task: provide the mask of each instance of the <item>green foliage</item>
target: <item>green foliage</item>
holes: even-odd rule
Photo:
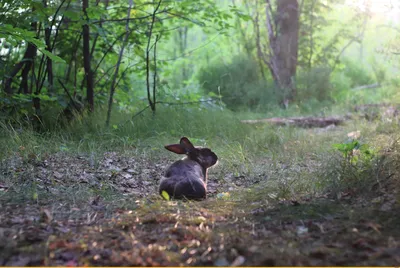
[[[304,0],[302,3],[302,12],[300,13],[299,48],[298,64],[306,69],[309,69],[316,65],[322,64],[321,59],[325,59],[331,55],[325,55],[321,57],[321,54],[326,52],[322,48],[326,41],[320,33],[329,26],[332,22],[325,17],[332,8],[330,5],[325,5],[322,1],[314,0]]]
[[[40,51],[48,57],[55,62],[59,62],[64,63],[66,62],[61,58],[53,54],[45,49],[45,43],[35,37],[35,33],[22,29],[14,27],[11,25],[7,24],[2,26],[0,29],[0,38],[4,38],[5,42],[6,42],[13,46],[16,46],[23,41],[34,44]]]
[[[332,157],[326,164],[322,173],[324,177],[326,177],[328,184],[324,186],[333,192],[339,199],[342,191],[369,190],[371,185],[376,182],[377,177],[373,174],[377,174],[382,167],[381,157],[376,149],[370,144],[361,142],[358,138],[351,138],[344,142],[333,144],[332,147],[340,153],[340,158]]]
[[[266,106],[269,104],[276,103],[276,96],[272,80],[264,81],[260,78],[258,64],[254,59],[243,56],[235,56],[231,62],[216,61],[209,65],[202,68],[199,73],[198,80],[205,92],[209,93],[211,92],[218,96],[221,96],[222,101],[226,104],[229,109],[236,110],[247,108],[254,109],[260,105]]]
[[[82,117],[63,129],[55,128],[52,132],[40,133],[22,127],[7,125],[0,125],[0,155],[3,159],[17,155],[25,161],[39,161],[56,152],[89,155],[95,159],[103,157],[103,153],[112,151],[137,157],[154,158],[154,163],[168,155],[163,146],[179,139],[182,135],[190,137],[197,145],[210,147],[218,154],[220,161],[213,176],[216,180],[230,181],[229,177],[249,179],[248,187],[253,186],[276,199],[294,198],[302,193],[309,195],[319,194],[326,191],[339,193],[348,188],[356,189],[370,186],[379,172],[385,169],[380,162],[382,158],[379,148],[385,148],[390,141],[397,139],[398,126],[392,124],[390,129],[387,124],[376,125],[370,123],[356,122],[330,131],[284,127],[277,127],[270,125],[249,125],[240,123],[235,114],[226,109],[222,111],[218,109],[211,111],[207,108],[201,108],[197,105],[159,107],[154,117],[150,111],[146,111],[132,120],[129,115],[114,110],[112,121],[116,123],[110,128],[106,128],[103,123],[104,113],[97,112],[90,118]],[[342,141],[343,135],[360,125],[364,135],[362,139]],[[387,137],[387,141],[372,141],[371,137]],[[329,150],[333,144],[335,151]],[[253,185],[252,181],[260,182]]]
[[[334,144],[333,147],[342,153],[345,161],[353,165],[357,164],[360,161],[364,161],[368,163],[372,160],[375,154],[368,144],[361,144],[360,141],[356,140],[350,140],[346,142],[338,144]]]
[[[372,77],[370,72],[363,66],[358,63],[357,62],[346,59],[343,60],[344,67],[342,71],[345,76],[349,78],[351,82],[350,85],[351,88],[355,88],[353,87],[368,85],[374,82],[374,78]]]
[[[296,80],[297,90],[298,91],[297,100],[300,102],[306,102],[312,99],[322,102],[331,100],[332,86],[330,80],[331,71],[330,68],[324,67],[316,67],[309,70],[301,71],[299,73]]]
[[[150,52],[150,83],[155,75],[157,101],[173,103],[178,102],[206,101],[211,97],[218,102],[203,102],[203,107],[222,108],[226,102],[228,109],[266,112],[285,113],[276,109],[282,93],[276,89],[267,67],[255,56],[257,47],[254,25],[255,16],[258,11],[262,47],[263,53],[268,53],[267,37],[262,8],[251,1],[233,3],[206,0],[196,1],[162,1],[154,24],[152,36],[149,41],[149,26],[152,20],[151,14],[159,2],[136,1],[131,13],[130,34],[120,70],[114,102],[117,109],[125,113],[137,113],[147,106],[146,77],[146,52],[148,40],[152,49],[157,35],[162,37],[158,42],[155,63]],[[0,37],[4,38],[5,49],[0,57],[0,76],[8,77],[13,66],[20,62],[28,43],[34,44],[40,50],[34,61],[34,67],[28,77],[29,91],[26,97],[17,96],[20,80],[19,73],[12,81],[11,88],[16,97],[3,95],[0,98],[2,118],[17,115],[17,121],[22,117],[36,113],[32,106],[32,91],[40,96],[42,111],[59,115],[71,100],[58,82],[59,77],[72,96],[84,96],[86,84],[83,63],[81,29],[87,22],[91,32],[91,42],[93,46],[92,65],[95,82],[95,101],[99,108],[107,102],[113,74],[125,31],[126,2],[120,1],[105,2],[90,0],[87,15],[83,14],[81,3],[66,1],[17,1],[5,0],[0,5]],[[296,101],[290,111],[308,113],[331,104],[331,100],[345,103],[362,101],[361,92],[355,96],[347,89],[371,81],[384,82],[388,75],[386,67],[376,61],[373,65],[374,74],[359,68],[360,64],[353,59],[338,65],[336,59],[346,42],[356,35],[365,18],[364,13],[346,10],[346,18],[341,20],[329,14],[337,12],[343,1],[336,0],[327,4],[322,1],[307,0],[302,3],[300,18],[299,52]],[[43,54],[53,61],[54,83],[50,85],[45,72],[47,57],[42,60]],[[49,42],[55,46],[51,53],[45,49],[44,28],[53,26]],[[339,79],[336,70],[334,76],[329,77],[329,68],[335,65],[341,75]],[[350,18],[357,18],[350,25]],[[261,70],[265,76],[265,80],[261,78]],[[378,96],[389,96],[381,92]]]
[[[81,3],[70,1],[5,1],[0,4],[0,35],[6,48],[7,59],[1,67],[2,75],[11,79],[11,95],[22,93],[15,90],[20,86],[21,69],[10,77],[10,69],[31,60],[35,67],[29,69],[28,84],[29,92],[26,97],[5,96],[1,101],[8,113],[10,109],[18,110],[33,97],[39,96],[42,109],[64,109],[70,98],[58,82],[58,78],[64,83],[71,96],[85,94],[86,81],[83,65],[82,42],[81,33],[83,25],[88,24],[91,35],[91,61],[94,78],[95,102],[100,105],[106,103],[115,67],[125,31],[126,2],[120,1],[107,2],[89,1],[89,8],[83,13]],[[155,75],[157,62],[157,77],[155,83],[160,82],[159,77],[168,78],[163,72],[167,67],[168,63],[162,59],[152,59],[153,55],[152,48],[154,47],[156,38],[161,38],[158,45],[162,48],[162,43],[171,38],[171,32],[183,23],[190,28],[194,25],[209,27],[221,34],[225,34],[230,27],[230,18],[239,11],[235,9],[224,11],[218,8],[214,2],[209,0],[197,1],[194,5],[192,1],[187,0],[175,2],[161,0],[154,24],[152,14],[159,2],[136,1],[132,10],[128,45],[121,66],[121,71],[117,80],[118,91],[123,90],[122,94],[116,94],[117,105],[124,109],[130,105],[133,98],[137,101],[137,97],[147,100],[145,84],[146,76],[146,52],[149,40],[150,63],[149,68],[151,78]],[[22,59],[28,43],[33,43],[41,52],[32,59]],[[48,59],[53,62],[52,76],[57,78],[50,84],[46,68]],[[43,30],[52,27],[48,41],[45,45],[45,34]],[[35,110],[23,107],[24,112],[31,115]],[[194,92],[184,93],[193,99]],[[52,52],[47,50],[47,45],[54,48]],[[152,24],[152,36],[148,35]],[[132,88],[133,82],[140,86]],[[54,101],[48,106],[50,100]]]

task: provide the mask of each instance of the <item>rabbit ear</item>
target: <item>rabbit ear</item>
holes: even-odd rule
[[[191,151],[196,148],[192,144],[187,137],[182,137],[180,140],[180,145],[185,148],[185,149],[187,152]]]
[[[177,154],[186,154],[186,149],[180,144],[170,144],[172,145],[167,145],[164,147],[168,150]]]

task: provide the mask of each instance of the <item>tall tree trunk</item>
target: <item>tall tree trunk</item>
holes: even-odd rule
[[[157,5],[154,9],[152,14],[152,18],[148,31],[148,37],[146,51],[146,84],[148,103],[154,115],[156,108],[155,95],[153,95],[153,101],[151,97],[150,80],[150,53],[151,47],[150,45],[152,37],[153,32],[153,28],[156,21],[156,16],[157,12],[160,7],[162,0],[159,0],[159,1]],[[153,93],[155,93],[155,88],[153,88]],[[156,42],[158,41],[156,37]]]
[[[87,14],[86,10],[89,6],[89,0],[83,0],[82,3],[83,11],[87,20],[87,23],[83,25],[83,52],[84,64],[85,76],[87,84],[87,101],[89,105],[89,111],[93,112],[94,110],[94,99],[93,78],[93,74],[91,69],[90,46],[90,31],[88,23],[89,23]]]
[[[52,92],[53,92],[53,71],[53,67],[52,60],[49,58],[46,59],[47,63],[46,67],[47,69],[47,78],[49,85],[49,91]],[[51,39],[51,29],[50,27],[46,27],[45,30],[45,34],[46,50],[52,52],[51,42],[50,37]]]
[[[271,54],[269,67],[276,84],[281,91],[283,90],[283,97],[282,102],[286,107],[290,101],[293,100],[296,94],[296,86],[294,81],[296,73],[298,54],[299,15],[298,11],[299,7],[297,0],[281,0],[277,1],[277,9],[274,14],[269,0],[265,0],[267,1],[266,13],[267,15],[267,25]]]
[[[49,85],[49,91],[52,92],[53,90],[53,69],[52,60],[49,58],[45,58],[46,62],[47,74],[47,78]],[[46,50],[50,52],[52,52],[51,36],[51,32],[52,24],[51,25],[47,24],[45,27],[45,38]],[[47,0],[43,0],[43,5],[46,9],[47,7]],[[55,19],[55,18],[56,17],[52,18]],[[39,88],[36,89],[39,90]]]
[[[129,28],[129,21],[131,13],[131,10],[133,6],[133,0],[129,0],[129,5],[127,13],[127,18],[125,28],[126,32],[121,49],[119,55],[113,78],[110,90],[110,94],[109,98],[107,116],[106,122],[106,126],[109,126],[110,119],[112,107],[113,100],[113,96],[115,92],[115,90],[118,74],[124,51],[125,47],[127,44],[129,36],[131,32]]]
[[[242,20],[238,17],[236,17],[235,24],[237,25],[235,25],[239,31],[242,39],[238,43],[238,53],[241,53],[241,49],[242,43],[249,59],[250,58],[252,57],[251,48],[249,44],[248,39],[246,35],[246,31],[244,30],[248,27],[242,27]],[[248,12],[249,10],[249,6],[247,1],[244,2],[246,3],[244,3],[247,9]],[[236,6],[236,4],[235,0],[231,0],[233,6]]]
[[[69,83],[70,76],[73,66],[76,70],[77,60],[77,54],[79,45],[81,41],[82,36],[82,32],[77,35],[75,44],[73,47],[73,52],[71,56],[70,63],[66,71],[65,78],[65,83]],[[76,78],[75,76],[74,78]]]
[[[312,61],[314,50],[314,10],[317,0],[313,0],[311,6],[310,15],[309,13],[310,18],[310,22],[309,39],[309,43],[310,49],[307,66],[308,70],[311,70],[312,66]],[[299,13],[300,15],[300,12]]]
[[[29,43],[26,51],[24,59],[25,63],[21,73],[21,82],[19,88],[19,92],[26,94],[30,94],[31,93],[28,85],[28,76],[33,64],[34,57],[36,56],[37,50],[37,49],[33,44]]]
[[[187,26],[183,26],[183,27],[178,28],[177,34],[178,38],[179,50],[180,57],[182,57],[182,59],[185,59],[186,57],[185,53],[187,48],[187,38],[188,28]],[[184,81],[188,78],[187,71],[187,67],[185,62],[184,61],[181,68],[182,70],[182,80]]]
[[[96,48],[96,45],[99,35],[97,32],[92,43],[92,46],[90,52],[90,59],[92,59]],[[105,0],[104,5],[105,3],[105,9],[106,11],[109,3],[109,0]],[[93,74],[93,81],[97,80],[95,76],[97,68],[95,68]],[[84,79],[82,81],[82,88],[86,81],[86,77],[84,77]],[[96,0],[95,6],[97,7],[100,1],[101,0]],[[99,24],[100,29],[101,28],[103,27],[102,22],[99,23]],[[93,87],[95,84],[94,82]],[[104,54],[103,58],[105,56]]]
[[[258,6],[257,4],[255,19],[253,19],[253,24],[254,30],[256,34],[256,38],[257,56],[257,61],[259,65],[260,72],[263,79],[264,80],[265,80],[264,65],[263,67],[262,61],[264,60],[266,61],[266,59],[263,54],[261,46],[260,36],[259,17]],[[265,62],[267,65],[268,66],[269,65],[268,62]]]

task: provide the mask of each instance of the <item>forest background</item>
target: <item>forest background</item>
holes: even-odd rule
[[[1,158],[0,175],[1,223],[0,264],[5,265],[257,265],[395,265],[399,263],[399,233],[394,226],[400,222],[396,212],[399,207],[399,103],[400,5],[399,1],[345,0],[182,0],[178,1],[108,0],[3,0],[0,4],[0,154]],[[162,147],[175,142],[185,135],[197,145],[207,146],[217,153],[221,163],[210,173],[209,200],[201,202],[167,202],[158,196],[157,187],[163,170],[177,158]]]

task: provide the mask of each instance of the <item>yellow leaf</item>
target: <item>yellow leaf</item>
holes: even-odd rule
[[[164,190],[161,192],[161,194],[164,198],[165,199],[168,201],[170,200],[170,197],[168,193]]]

